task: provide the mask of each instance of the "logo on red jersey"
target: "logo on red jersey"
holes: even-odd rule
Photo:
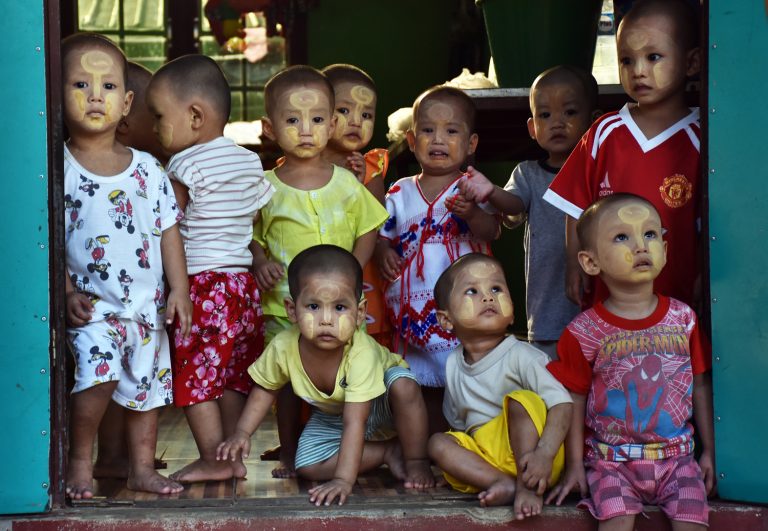
[[[682,174],[676,174],[669,177],[665,178],[659,189],[662,198],[665,204],[672,208],[677,208],[683,206],[691,199],[693,186],[691,182]]]
[[[600,189],[598,193],[599,197],[604,197],[613,194],[613,189],[612,191],[611,185],[609,181],[608,172],[606,172],[603,180],[599,186]]]

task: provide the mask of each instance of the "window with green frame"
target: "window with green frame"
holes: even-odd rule
[[[106,35],[117,43],[124,51],[129,60],[142,64],[154,72],[166,61],[168,46],[168,22],[170,15],[167,0],[78,0],[78,29],[82,31],[93,31]],[[266,55],[255,62],[250,62],[241,54],[224,53],[212,33],[208,22],[203,13],[203,8],[207,0],[198,0],[190,4],[190,8],[196,9],[196,32],[200,52],[215,59],[222,69],[230,85],[232,94],[232,108],[229,121],[252,121],[260,119],[264,113],[263,89],[267,79],[286,66],[285,42],[282,36],[272,36],[268,38]],[[265,25],[266,21],[262,15],[247,17],[249,24]]]

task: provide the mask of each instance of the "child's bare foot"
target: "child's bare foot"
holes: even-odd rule
[[[543,503],[543,497],[528,489],[520,485],[517,485],[517,493],[514,500],[514,510],[515,518],[520,520],[541,514]]]
[[[429,459],[419,459],[405,460],[405,468],[406,476],[403,485],[407,488],[420,489],[431,488],[435,486],[435,479],[431,469]]]
[[[494,483],[487,489],[478,494],[481,506],[485,507],[507,505],[512,503],[516,498],[515,494],[517,489],[514,478],[505,478]]]
[[[97,460],[93,467],[93,477],[97,479],[126,479],[129,474],[128,458],[116,460],[101,460],[97,458]],[[154,469],[167,469],[167,463],[160,458],[154,458]]]
[[[396,438],[384,444],[387,444],[384,455],[384,461],[389,468],[391,473],[396,479],[406,481],[406,469],[400,445]]]
[[[149,492],[160,494],[177,494],[185,489],[180,483],[161,475],[154,470],[128,477],[127,486],[130,490]]]
[[[93,470],[90,459],[84,460],[70,458],[67,473],[67,477],[66,496],[72,499],[89,499],[94,496],[93,487]]]
[[[297,476],[294,466],[294,459],[286,462],[281,459],[279,465],[272,470],[272,477],[279,479],[293,478]]]
[[[128,458],[115,460],[97,459],[93,467],[93,477],[101,479],[105,478],[114,479],[127,479],[129,469],[128,462]]]
[[[248,470],[241,461],[216,461],[210,462],[199,459],[170,475],[170,479],[178,482],[187,483],[202,481],[217,481],[229,479],[233,477],[238,478],[244,478]]]

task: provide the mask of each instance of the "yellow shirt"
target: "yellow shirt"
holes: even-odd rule
[[[304,370],[299,351],[299,328],[295,326],[278,334],[261,355],[248,369],[248,373],[257,384],[267,389],[278,390],[290,381],[295,394],[313,406],[328,414],[341,415],[345,402],[363,402],[374,399],[385,392],[384,371],[394,366],[409,367],[402,357],[391,352],[379,344],[363,330],[357,329],[351,341],[345,348],[343,356],[337,372],[336,383],[332,394],[328,395],[317,389]]]
[[[312,190],[300,190],[284,184],[272,170],[265,172],[265,177],[275,186],[275,192],[269,203],[260,210],[260,220],[255,224],[253,239],[266,249],[267,258],[283,265],[286,274],[273,289],[262,294],[262,307],[265,315],[286,316],[283,299],[289,296],[287,277],[287,266],[299,252],[318,244],[330,244],[339,246],[351,252],[358,238],[383,224],[388,218],[388,212],[365,187],[347,170],[335,165],[332,177],[325,186]]]

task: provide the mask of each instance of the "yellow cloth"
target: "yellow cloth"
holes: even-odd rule
[[[326,413],[340,416],[345,402],[364,402],[382,395],[386,390],[384,379],[384,371],[394,366],[409,367],[402,357],[381,346],[363,330],[357,329],[345,350],[337,372],[336,383],[332,394],[328,395],[318,390],[305,372],[299,353],[299,342],[300,332],[297,325],[280,333],[272,340],[263,353],[248,369],[248,373],[257,384],[267,389],[273,390],[280,389],[290,381],[294,394]]]
[[[460,446],[480,456],[492,466],[508,475],[517,477],[517,470],[515,460],[509,441],[508,420],[508,404],[510,400],[515,400],[525,408],[533,422],[540,437],[546,422],[547,410],[545,403],[539,396],[529,390],[515,390],[505,396],[502,413],[485,424],[476,429],[472,435],[462,432],[449,431],[448,434],[454,437]],[[561,445],[553,461],[552,471],[549,480],[549,486],[553,485],[557,482],[564,467],[564,447]],[[454,489],[464,493],[473,493],[480,492],[478,488],[464,483],[446,473],[444,478]]]
[[[282,300],[289,295],[287,276],[288,265],[299,252],[318,244],[333,244],[352,252],[357,238],[381,226],[388,218],[388,212],[348,170],[335,166],[332,177],[324,187],[312,190],[300,190],[284,184],[272,170],[265,172],[265,177],[272,183],[276,190],[269,203],[260,210],[260,218],[254,227],[253,239],[266,249],[267,257],[283,266],[286,273],[274,288],[262,294],[262,307],[264,315],[287,316]]]

